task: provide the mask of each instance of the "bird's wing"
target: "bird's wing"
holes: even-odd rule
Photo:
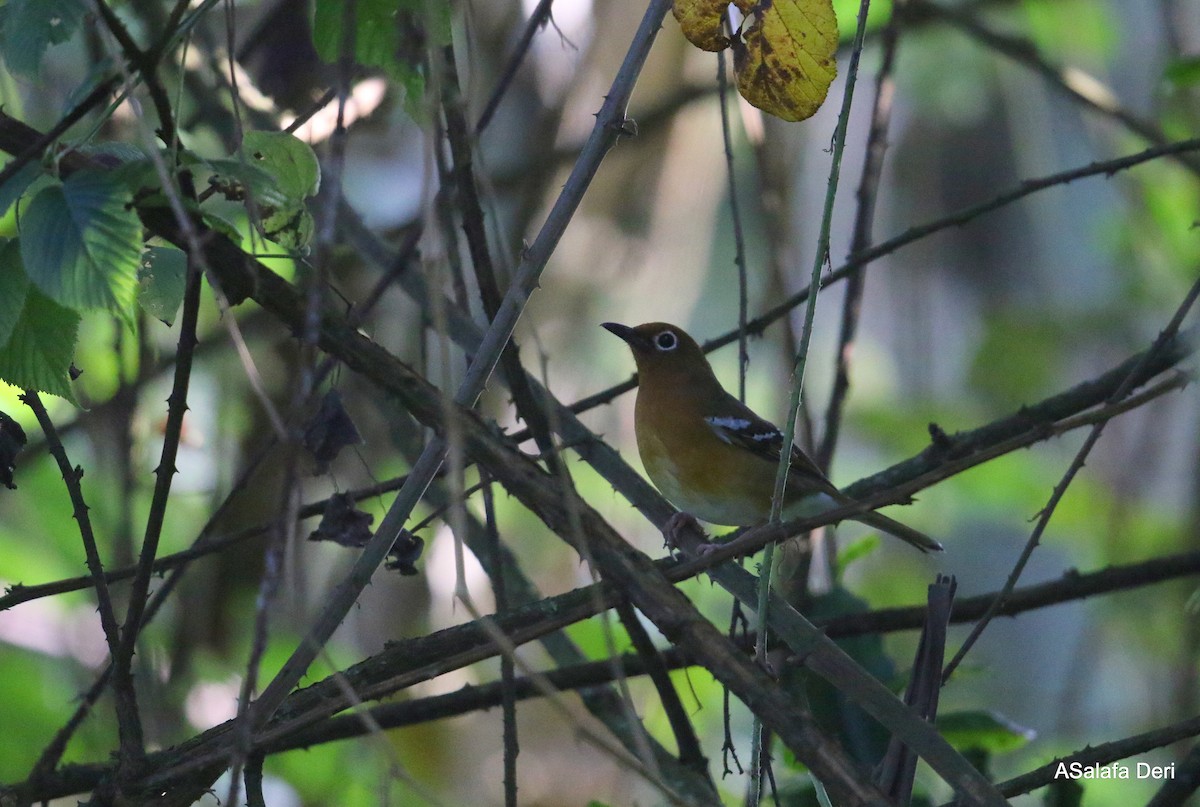
[[[721,414],[706,417],[705,421],[717,436],[725,442],[745,449],[772,463],[778,463],[783,444],[784,436],[779,429],[730,396],[723,407]],[[812,460],[800,449],[793,444],[789,477],[794,485],[810,492],[836,490]]]

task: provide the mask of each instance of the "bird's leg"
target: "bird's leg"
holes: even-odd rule
[[[677,550],[693,556],[701,556],[714,549],[719,545],[707,540],[707,535],[696,518],[689,513],[682,511],[678,511],[669,518],[662,530],[666,546],[672,550]]]

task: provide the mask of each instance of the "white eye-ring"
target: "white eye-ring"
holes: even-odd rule
[[[657,348],[661,351],[670,351],[676,349],[679,343],[677,336],[672,331],[663,331],[654,338],[654,342]]]

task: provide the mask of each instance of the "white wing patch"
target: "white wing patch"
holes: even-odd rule
[[[780,434],[777,429],[772,428],[765,431],[751,432],[750,428],[753,424],[749,419],[729,416],[706,417],[705,420],[719,437],[727,443],[734,444],[734,440],[730,439],[730,434],[759,443],[774,441],[780,439]]]
[[[749,420],[742,418],[725,416],[721,417],[708,417],[704,419],[711,425],[734,431],[741,431],[746,429],[752,424]]]

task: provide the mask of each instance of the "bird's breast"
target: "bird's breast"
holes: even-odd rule
[[[772,484],[767,463],[749,465],[739,450],[720,441],[701,419],[696,429],[684,429],[677,422],[666,429],[638,429],[639,453],[648,476],[664,497],[681,510],[709,523],[730,526],[745,526],[763,521],[769,513]]]

